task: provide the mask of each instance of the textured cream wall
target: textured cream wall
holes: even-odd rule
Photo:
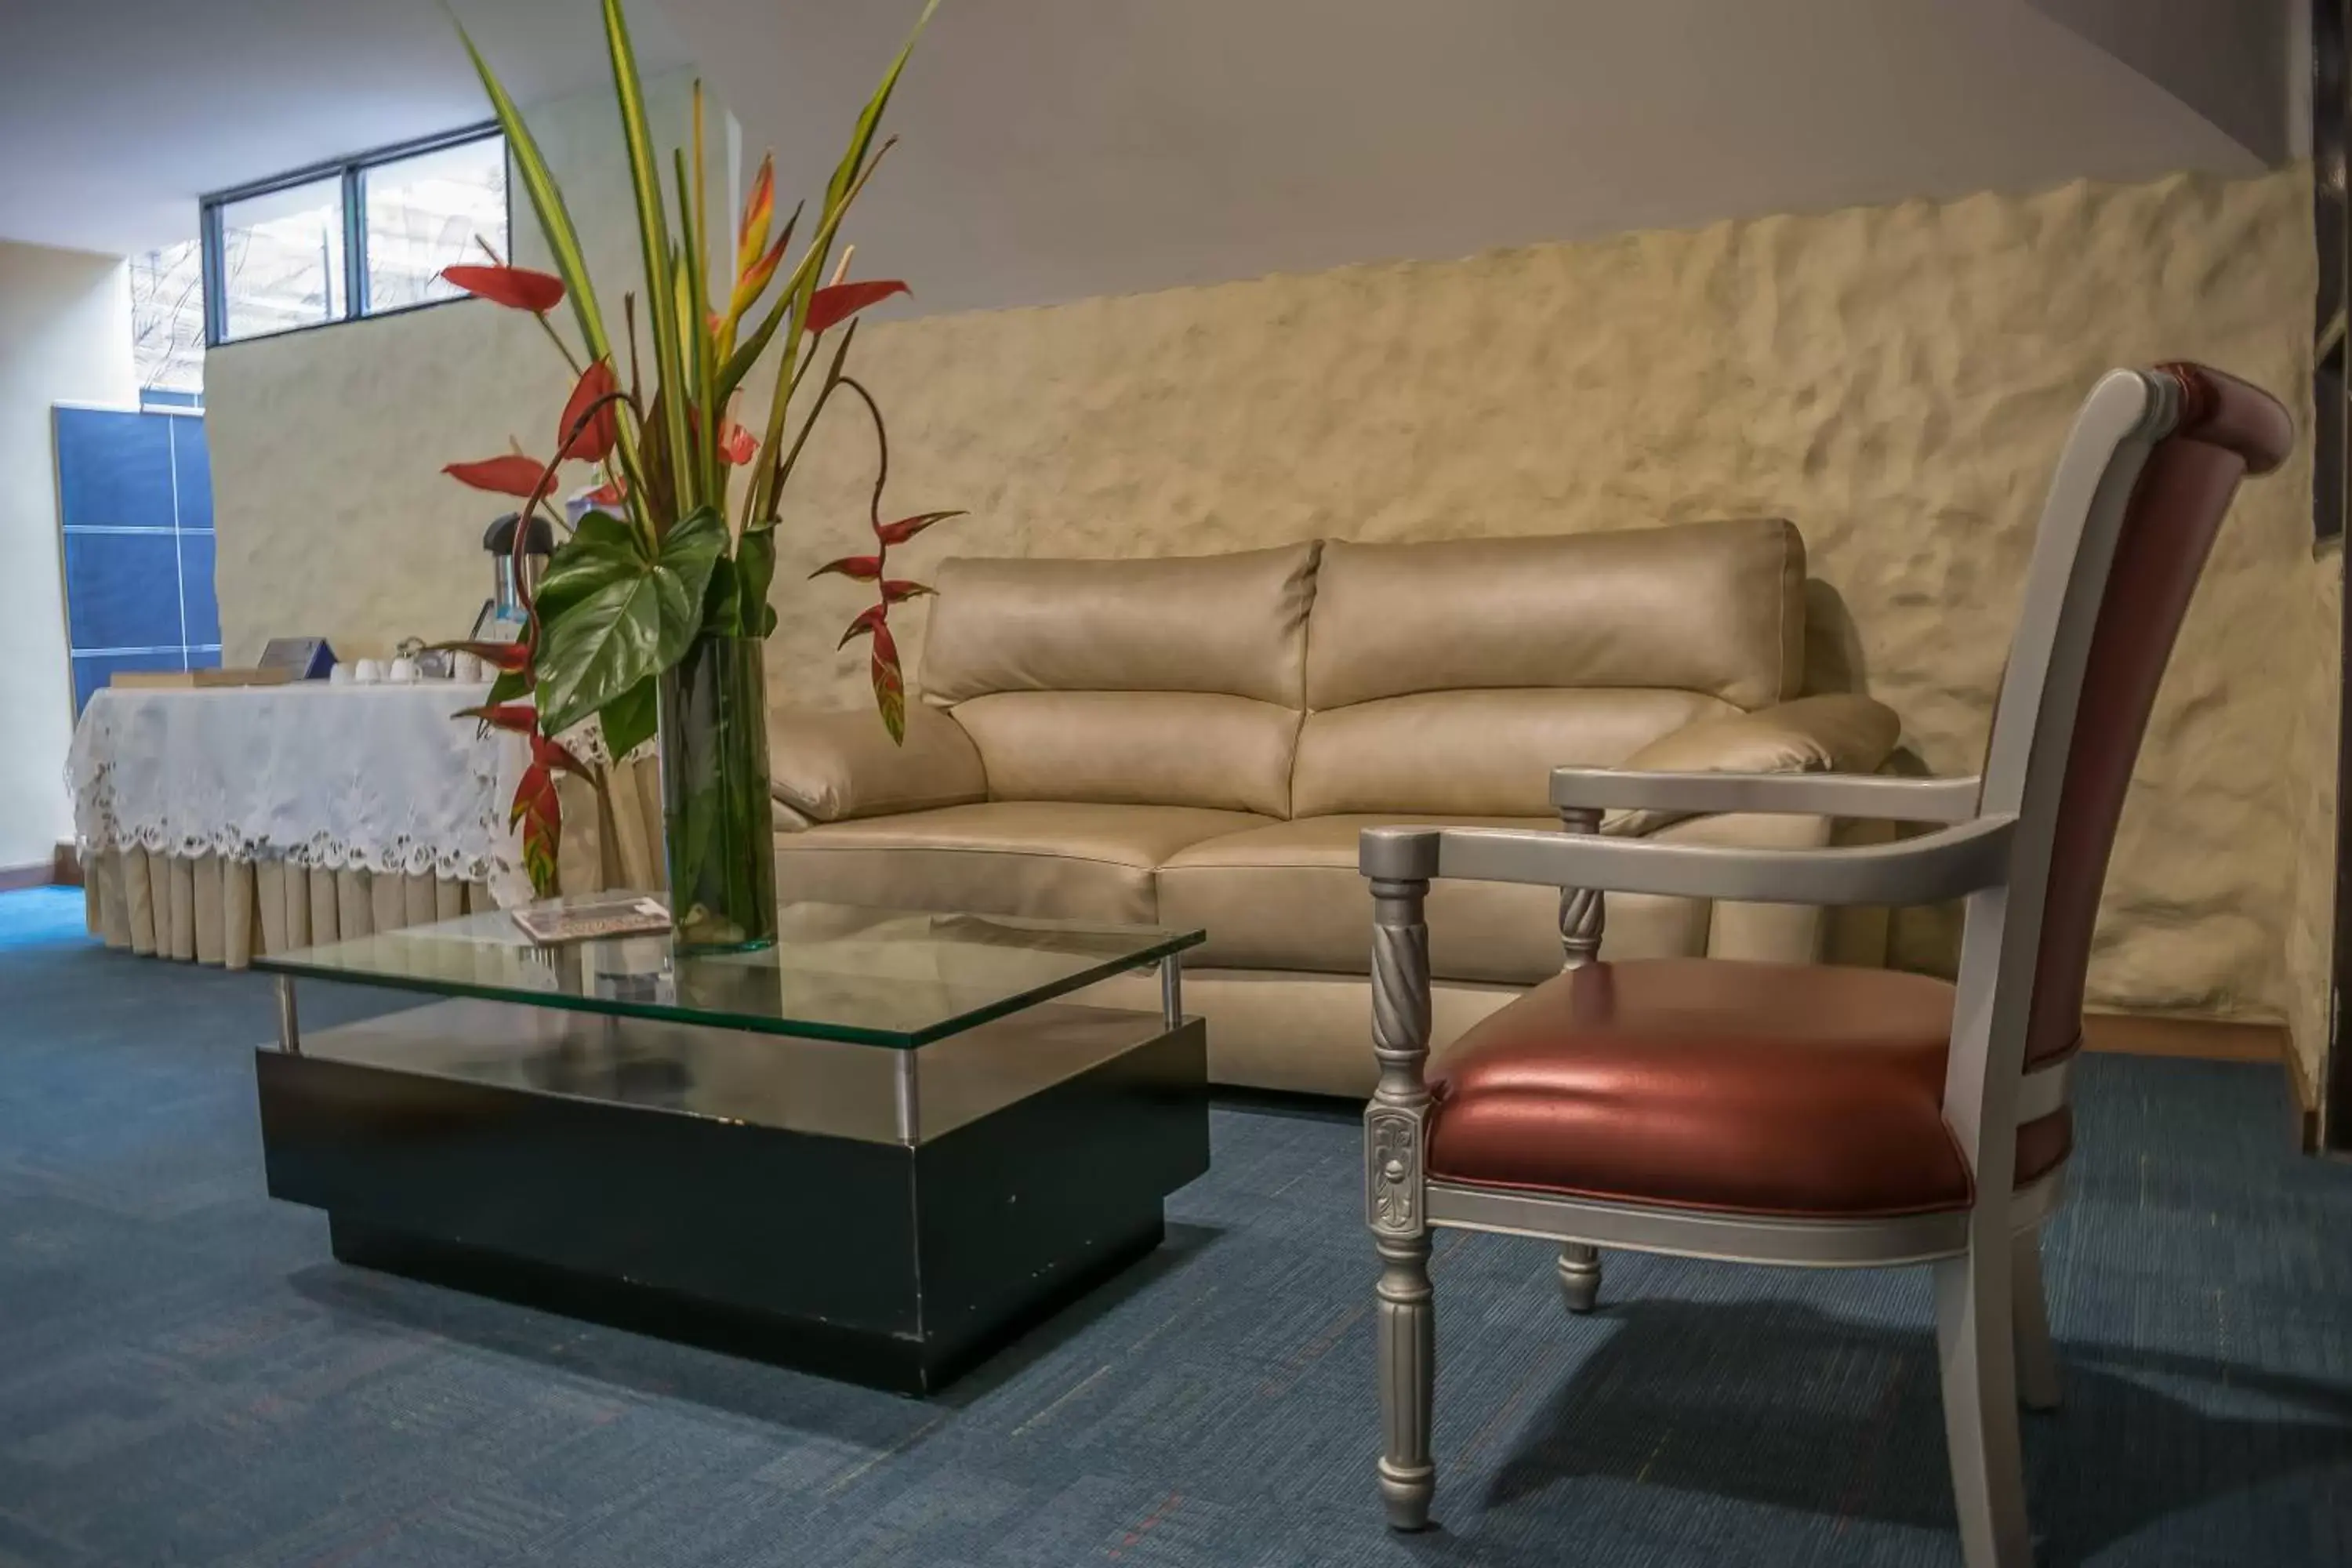
[[[127,276],[121,258],[0,243],[0,870],[48,864],[57,845],[73,837],[72,812],[62,777],[75,719],[63,597],[52,409],[60,401],[127,408],[136,401]]]
[[[1821,616],[1867,688],[1903,713],[1909,747],[1937,773],[1976,767],[2042,489],[2075,405],[2101,369],[2171,356],[2207,359],[2304,403],[2312,275],[2306,177],[2290,173],[2242,182],[2192,178],[1789,216],[1420,264],[1368,267],[1028,310],[875,322],[859,335],[859,368],[893,418],[892,511],[971,508],[902,552],[915,575],[949,552],[1145,554],[1213,551],[1324,535],[1374,539],[1585,530],[1778,511],[1801,525],[1825,590]],[[447,532],[432,465],[544,419],[545,380],[473,339],[501,325],[469,308],[223,353],[210,398],[223,533],[221,599],[231,642],[248,645],[274,621],[266,607],[311,596],[313,624],[363,652],[478,599],[479,557]],[[2283,600],[2309,595],[2305,459],[2247,492],[2223,535],[2159,705],[2111,876],[2094,982],[2099,1003],[2235,1014],[2280,1011],[2294,805],[2271,757],[2293,725],[2301,693],[2280,677]],[[862,701],[863,656],[832,649],[861,595],[837,579],[803,583],[807,567],[862,546],[871,436],[845,405],[813,443],[788,510],[772,662],[781,700]],[[1939,948],[1933,921],[1910,921],[1906,951],[1931,963]],[[914,269],[921,258],[868,256],[860,271]],[[900,614],[913,657],[920,606]]]

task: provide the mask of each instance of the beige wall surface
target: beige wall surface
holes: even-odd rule
[[[136,403],[127,275],[121,258],[0,243],[0,870],[49,863],[58,844],[72,838],[72,816],[62,777],[73,725],[73,702],[64,611],[52,409],[60,401],[126,407]]]
[[[1375,539],[1577,531],[1775,511],[1800,523],[1823,585],[1821,621],[1861,684],[1901,711],[1915,756],[1938,773],[1977,766],[2043,483],[2083,391],[2107,366],[2189,356],[2244,374],[2304,406],[2312,277],[2307,175],[2287,173],[2242,181],[2194,177],[1788,216],[1493,253],[1457,262],[1368,267],[1016,310],[875,322],[859,334],[858,367],[892,417],[891,512],[968,507],[898,557],[919,577],[946,553],[1161,554],[1223,550],[1324,535]],[[220,590],[231,658],[284,622],[289,603],[352,652],[461,621],[482,594],[479,556],[465,531],[489,510],[436,481],[436,463],[538,428],[562,388],[505,321],[475,306],[215,353],[209,399],[222,537]],[[2301,809],[2271,758],[2310,701],[2282,672],[2294,620],[2280,607],[2312,598],[2305,455],[2246,493],[2223,534],[2159,702],[2111,875],[2094,981],[2099,1004],[2275,1016],[2287,1005],[2282,959]],[[864,701],[862,655],[833,651],[862,594],[838,579],[802,580],[817,563],[863,547],[872,435],[845,405],[827,416],[788,502],[771,662],[779,700]],[[1937,961],[1938,929],[1914,920],[1906,946],[1914,962]],[[912,666],[920,605],[898,612]]]

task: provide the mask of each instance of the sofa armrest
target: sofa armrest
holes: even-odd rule
[[[793,830],[817,824],[967,804],[986,799],[986,777],[980,755],[971,737],[950,714],[919,702],[907,704],[904,746],[893,743],[877,714],[869,708],[831,711],[772,710],[768,720],[772,794],[778,827]]]
[[[1552,776],[1552,796],[1556,806],[1613,805],[1601,830],[1611,837],[1639,837],[1686,818],[1713,810],[1819,812],[1838,797],[1827,791],[1788,791],[1786,801],[1773,801],[1755,778],[1827,774],[1870,775],[1887,759],[1900,736],[1900,722],[1891,709],[1864,696],[1832,694],[1797,700],[1769,709],[1703,720],[1671,732],[1634,752],[1617,769],[1559,769]],[[1909,781],[1888,781],[1886,805],[1895,805],[1902,791],[1919,792]],[[1859,800],[1874,793],[1866,789],[1847,792]]]

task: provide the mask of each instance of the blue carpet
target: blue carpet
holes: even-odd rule
[[[321,1216],[262,1196],[249,1048],[274,1030],[266,982],[107,953],[80,936],[79,901],[48,893],[0,897],[0,1564],[478,1565],[1152,1565],[1955,1564],[1924,1275],[1766,1272],[1612,1256],[1601,1314],[1568,1321],[1541,1245],[1450,1233],[1440,1239],[1439,1531],[1409,1541],[1386,1534],[1373,1493],[1369,1247],[1360,1226],[1356,1130],[1349,1121],[1221,1109],[1212,1173],[1173,1200],[1171,1245],[937,1400],[908,1401],[334,1265]],[[2068,1405],[2027,1421],[2033,1510],[2044,1565],[2279,1565],[2352,1563],[2352,1171],[2299,1160],[2285,1147],[2279,1074],[2256,1067],[2094,1058],[2082,1065],[2082,1150],[2049,1266]],[[329,1023],[383,1006],[381,996],[305,989],[305,1022]]]

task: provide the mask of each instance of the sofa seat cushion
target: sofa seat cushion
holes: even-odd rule
[[[1487,826],[1558,829],[1557,818],[1349,814],[1310,817],[1261,826],[1194,843],[1172,855],[1159,873],[1159,906],[1162,923],[1204,928],[1209,941],[1186,954],[1187,963],[1206,967],[1272,969],[1359,974],[1369,973],[1371,917],[1370,889],[1358,868],[1359,836],[1366,827],[1407,822],[1429,826]],[[1446,980],[1529,984],[1559,973],[1558,891],[1534,886],[1440,879],[1427,899],[1433,975]],[[1612,894],[1609,900],[1604,952],[1633,957],[1693,953],[1706,951],[1709,906],[1686,899]]]
[[[776,838],[779,896],[785,900],[819,900],[867,906],[1142,923],[1159,921],[1153,871],[1187,845],[1264,825],[1270,819],[1244,813],[1202,808],[1023,801],[982,803],[819,826]]]
[[[1698,959],[1595,964],[1552,978],[1469,1028],[1433,1077],[1428,1170],[1443,1180],[1562,1195],[1752,1215],[1855,1217],[1954,1211],[1969,1206],[1973,1183],[1940,1108],[1955,994],[1945,981],[1895,971]],[[2019,1129],[2014,1178],[2021,1186],[2053,1171],[2071,1149],[2071,1117],[2064,1110]]]

